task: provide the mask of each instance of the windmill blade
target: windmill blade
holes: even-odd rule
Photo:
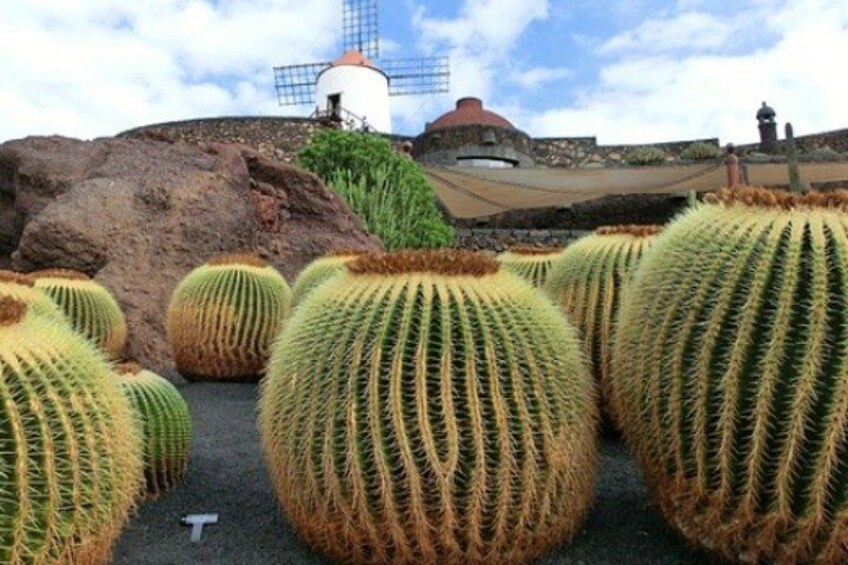
[[[343,0],[343,47],[345,52],[355,49],[371,59],[379,58],[378,0]]]
[[[318,74],[332,64],[328,62],[274,67],[275,83],[279,106],[313,104],[316,83]]]
[[[433,93],[443,93],[449,91],[450,71],[448,58],[444,56],[406,59],[380,60],[380,68],[389,78],[389,94],[392,96]]]

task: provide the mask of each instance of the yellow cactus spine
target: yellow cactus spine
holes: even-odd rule
[[[119,305],[107,289],[81,272],[63,269],[49,269],[28,274],[35,279],[35,287],[49,296],[64,313],[73,329],[94,343],[110,357],[116,359],[120,357],[127,340],[127,325]]]
[[[623,419],[623,431],[643,470],[654,499],[671,524],[692,541],[731,561],[845,564],[848,560],[848,348],[848,191],[796,195],[781,191],[735,187],[711,196],[667,227],[638,268],[621,314],[614,355],[613,393]]]
[[[347,250],[339,250],[314,260],[302,270],[292,288],[292,305],[298,305],[313,290],[319,285],[334,275],[338,274],[348,263],[365,253],[365,251]]]
[[[507,251],[498,255],[496,259],[506,270],[523,278],[537,288],[542,288],[547,281],[552,264],[562,254],[562,247],[513,247]]]
[[[178,370],[188,380],[258,381],[268,358],[271,344],[279,331],[291,304],[291,290],[283,277],[268,263],[253,255],[233,254],[216,257],[189,273],[175,289],[168,312],[168,332]]]
[[[595,378],[600,387],[602,414],[614,423],[618,420],[609,402],[610,394],[611,350],[615,319],[622,302],[623,287],[641,257],[650,247],[661,227],[649,225],[624,225],[603,227],[571,244],[553,264],[548,282],[543,288],[576,325],[583,339],[584,347]]]
[[[313,547],[337,560],[358,563],[524,563],[572,537],[591,503],[595,472],[597,407],[594,388],[575,331],[551,303],[518,276],[501,271],[495,260],[469,252],[431,251],[366,255],[349,264],[346,271],[317,288],[296,310],[277,341],[261,391],[259,423],[265,456],[280,500],[295,528]]]
[[[139,443],[129,406],[107,363],[95,347],[65,325],[29,311],[25,303],[6,295],[0,297],[0,413],[2,456],[0,460],[0,562],[12,565],[43,563],[74,565],[100,564],[108,561],[112,546],[133,507],[142,479]]]
[[[36,314],[46,316],[57,323],[68,324],[66,317],[53,300],[44,293],[35,288],[35,279],[28,275],[12,271],[0,270],[0,294],[22,301]]]
[[[187,470],[191,445],[191,419],[187,404],[175,386],[157,374],[143,369],[135,362],[125,362],[116,366],[121,376],[120,383],[133,408],[142,436],[144,467],[147,493],[154,498],[163,492],[172,488],[181,482]]]

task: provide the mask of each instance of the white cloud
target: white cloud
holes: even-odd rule
[[[844,103],[848,77],[844,72],[844,55],[848,50],[848,4],[841,0],[794,0],[781,7],[756,0],[751,2],[752,10],[743,20],[753,28],[763,27],[778,38],[770,44],[741,54],[727,55],[709,54],[717,45],[704,45],[688,54],[673,50],[669,53],[660,54],[649,48],[608,64],[600,70],[597,84],[584,88],[573,104],[540,112],[528,112],[524,122],[528,131],[538,136],[597,135],[600,143],[629,143],[719,136],[723,142],[755,142],[758,136],[754,116],[762,100],[766,100],[777,110],[779,122],[792,121],[797,135],[848,126],[848,106]],[[730,26],[740,19],[739,13],[721,19]],[[634,37],[634,45],[646,45],[647,35],[641,42]]]
[[[144,2],[125,2],[118,0],[44,0],[37,2],[16,1],[4,8],[0,29],[0,93],[0,141],[26,135],[55,133],[79,137],[111,135],[129,127],[166,120],[216,115],[289,113],[276,105],[271,66],[326,59],[341,27],[337,0],[315,0],[300,2],[293,0],[231,0],[219,3],[208,0],[148,0]]]
[[[535,67],[525,70],[515,70],[510,77],[512,81],[518,84],[523,88],[531,90],[537,88],[543,84],[567,79],[572,77],[574,73],[571,69],[564,67]]]
[[[694,51],[720,48],[725,46],[736,31],[738,19],[724,19],[707,13],[687,12],[670,18],[647,20],[635,29],[626,31],[607,40],[599,49],[600,54],[610,54],[640,52],[659,53],[674,50]]]

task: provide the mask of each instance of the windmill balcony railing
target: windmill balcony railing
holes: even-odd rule
[[[368,124],[367,117],[362,117],[343,108],[327,109],[323,110],[316,108],[309,118],[336,125],[344,129],[351,130],[355,130],[367,132],[376,130]]]

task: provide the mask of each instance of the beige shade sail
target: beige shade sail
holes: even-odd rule
[[[464,219],[494,215],[513,210],[541,208],[561,208],[609,195],[646,194],[684,194],[690,191],[710,191],[726,185],[725,165],[711,163],[707,165],[691,165],[606,169],[495,169],[460,167],[426,167],[425,171],[441,202],[455,218]],[[800,165],[803,182],[813,183],[830,183],[844,181],[848,184],[848,163],[808,163]],[[789,184],[786,164],[747,164],[749,184],[768,186]]]

